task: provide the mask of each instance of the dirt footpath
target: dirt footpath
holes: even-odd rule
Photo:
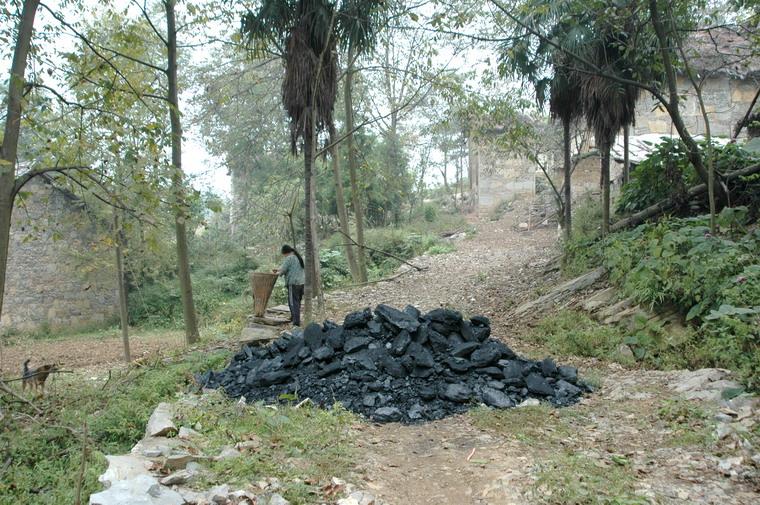
[[[689,403],[680,401],[670,386],[682,379],[678,372],[639,371],[558,355],[557,361],[578,365],[581,377],[594,377],[599,392],[568,409],[533,407],[498,412],[479,411],[416,426],[368,425],[359,426],[360,475],[368,489],[389,505],[571,503],[744,504],[760,503],[759,484],[736,469],[721,470],[732,452],[718,454],[711,448],[711,432],[706,426],[690,426],[678,409],[692,409]],[[400,307],[410,303],[424,310],[447,305],[468,314],[483,314],[492,318],[493,336],[503,339],[520,354],[537,352],[515,337],[522,330],[509,317],[509,309],[521,302],[536,297],[538,291],[557,280],[557,274],[545,274],[546,265],[556,254],[557,229],[547,228],[525,231],[518,228],[525,211],[518,208],[497,222],[472,221],[477,231],[473,236],[453,242],[456,252],[413,260],[426,270],[410,272],[394,280],[329,295],[327,308],[335,319],[349,310],[385,303]]]

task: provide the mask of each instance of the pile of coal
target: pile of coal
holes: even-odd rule
[[[479,403],[498,408],[513,407],[528,398],[536,398],[560,406],[574,403],[588,387],[578,379],[576,369],[569,366],[558,366],[550,359],[536,361],[520,358],[505,344],[490,337],[491,330],[488,318],[479,315],[465,320],[459,312],[440,308],[423,315],[414,307],[408,306],[402,311],[386,305],[379,305],[373,312],[369,309],[348,314],[341,326],[326,320],[323,325],[311,324],[302,331],[285,335],[266,347],[244,347],[224,370],[199,374],[196,380],[205,387],[222,388],[231,397],[244,397],[249,401],[275,402],[284,398],[308,399],[324,407],[339,402],[346,408],[380,422],[396,421],[411,422],[436,419],[462,412]]]

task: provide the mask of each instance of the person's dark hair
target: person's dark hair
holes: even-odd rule
[[[284,254],[294,253],[298,260],[302,268],[304,268],[304,262],[301,256],[297,250],[289,245],[285,244],[287,245],[283,245],[281,249],[281,253]]]

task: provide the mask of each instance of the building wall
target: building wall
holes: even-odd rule
[[[508,153],[470,142],[470,172],[474,172],[478,181],[475,191],[478,211],[485,215],[504,200],[522,196],[535,195],[535,188],[543,185],[539,181],[536,185],[536,178],[542,179],[543,175],[536,166],[527,160],[513,158]],[[703,90],[703,96],[710,121],[712,136],[729,138],[735,125],[745,114],[757,90],[758,84],[750,79],[745,80],[733,79],[724,74],[706,80]],[[667,112],[657,107],[654,98],[647,94],[641,97],[637,106],[637,119],[631,135],[641,135],[653,133],[677,135]],[[584,159],[575,170],[572,181],[574,198],[589,192],[599,192],[599,157]],[[685,79],[679,78],[679,88],[686,97],[681,104],[681,112],[685,123],[692,135],[705,135],[705,125],[693,90]],[[622,171],[622,164],[613,162],[610,169],[614,192],[617,188]],[[562,173],[554,172],[551,178],[559,188],[562,182]],[[559,166],[561,153],[556,153],[554,162],[548,166]]]
[[[31,194],[15,208],[12,222],[9,258],[2,316],[0,320],[0,330],[30,331],[74,329],[107,323],[115,319],[117,312],[117,293],[113,251],[109,248],[98,247],[97,229],[90,217],[82,210],[81,202],[36,178],[23,189]]]
[[[758,83],[750,79],[744,80],[730,78],[724,74],[707,79],[704,85],[703,97],[710,122],[712,136],[730,137],[735,124],[743,118],[757,90]],[[666,110],[656,107],[657,102],[650,94],[643,95],[637,105],[637,118],[633,134],[638,135],[652,133],[677,134]],[[680,109],[686,126],[693,135],[705,135],[705,125],[694,90],[684,78],[679,78],[679,90],[687,97],[682,101]]]

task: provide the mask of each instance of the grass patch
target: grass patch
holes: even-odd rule
[[[634,495],[635,478],[625,459],[613,457],[608,460],[591,458],[582,454],[564,451],[539,467],[536,480],[532,492],[532,503],[551,505],[643,505],[650,503],[647,499]]]
[[[82,490],[83,499],[100,488],[96,478],[105,468],[104,453],[116,454],[126,452],[143,436],[146,422],[155,405],[161,401],[174,398],[176,394],[191,387],[192,373],[212,368],[218,368],[230,358],[227,351],[206,352],[197,351],[141,367],[135,367],[113,374],[108,383],[79,376],[63,376],[58,379],[55,390],[42,399],[34,401],[44,412],[38,416],[30,407],[16,402],[8,396],[0,395],[0,408],[5,416],[0,426],[0,461],[10,461],[0,480],[0,505],[25,503],[46,504],[74,504],[82,460],[85,423],[87,427],[87,455]]]
[[[607,359],[611,359],[630,364],[631,360],[619,354],[618,350],[625,337],[623,331],[618,327],[604,325],[592,319],[583,313],[571,310],[563,310],[540,321],[538,325],[526,335],[526,339],[548,349],[552,353],[558,355],[571,355]]]
[[[535,406],[530,406],[507,409],[493,409],[485,407],[479,407],[471,410],[469,414],[475,426],[479,428],[496,432],[500,434],[514,438],[524,443],[533,444],[544,442],[550,443],[564,438],[571,434],[571,428],[568,422],[579,415],[577,411],[570,409],[558,409],[546,403]]]
[[[665,423],[673,434],[667,441],[670,446],[678,447],[689,446],[707,446],[713,441],[712,428],[710,421],[710,413],[696,403],[686,400],[677,399],[664,401],[657,413],[659,419]]]
[[[448,243],[441,243],[432,246],[425,252],[429,255],[437,255],[450,253],[455,251],[456,249],[454,246]]]
[[[354,459],[352,426],[356,421],[355,416],[337,405],[330,410],[305,405],[297,409],[280,405],[275,409],[261,405],[249,405],[242,409],[221,394],[204,396],[199,406],[185,406],[179,411],[183,424],[198,425],[203,436],[197,443],[204,454],[216,455],[226,446],[233,446],[239,442],[254,441],[256,446],[242,457],[215,462],[209,465],[210,472],[200,484],[205,487],[218,484],[243,485],[270,477],[275,477],[281,480],[283,495],[294,504],[322,502],[319,490],[331,477],[345,475],[353,466]]]

